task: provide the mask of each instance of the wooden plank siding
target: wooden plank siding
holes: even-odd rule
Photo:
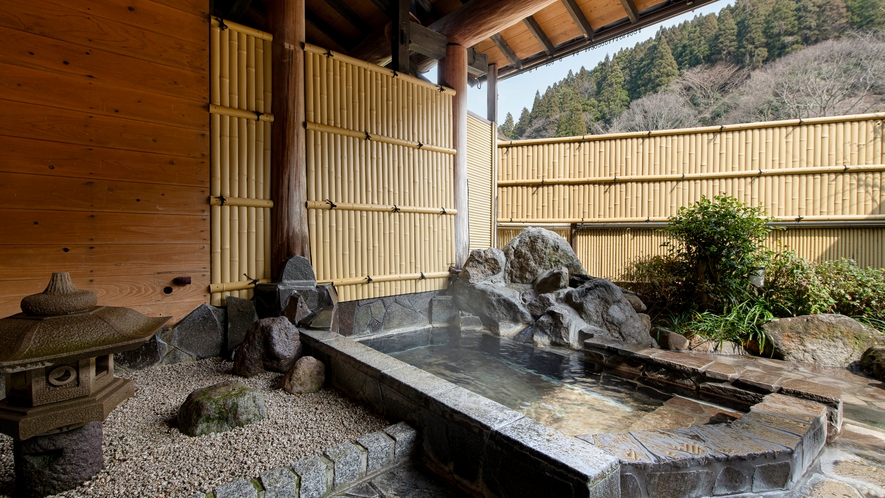
[[[130,0],[124,3],[111,0],[66,1],[36,0],[6,5],[0,13],[0,166],[0,317],[18,313],[21,297],[44,290],[52,271],[69,271],[76,287],[97,292],[100,304],[131,307],[150,316],[172,316],[175,321],[209,299],[209,114],[209,32],[209,0]],[[177,276],[191,276],[192,284],[184,287],[172,284]]]

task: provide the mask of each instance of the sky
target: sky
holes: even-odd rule
[[[498,83],[499,124],[503,122],[508,112],[512,113],[514,121],[518,120],[524,106],[531,110],[536,90],[543,94],[547,88],[566,77],[569,71],[578,72],[583,65],[589,71],[605,58],[606,54],[613,55],[623,48],[633,47],[637,43],[653,37],[660,27],[669,27],[691,19],[698,15],[716,13],[733,2],[720,0],[675,17],[661,23],[644,28],[615,41],[574,54],[549,64]],[[468,109],[479,116],[487,117],[487,89],[483,84],[480,88],[474,87],[468,89]]]

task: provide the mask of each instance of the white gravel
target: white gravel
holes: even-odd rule
[[[232,363],[215,358],[197,362],[158,366],[142,371],[117,374],[135,381],[135,395],[112,412],[104,423],[104,446],[105,470],[76,489],[57,495],[63,497],[116,497],[123,496],[188,497],[198,492],[208,493],[219,485],[243,478],[252,478],[269,469],[288,465],[305,456],[322,453],[325,449],[386,427],[389,423],[364,406],[347,398],[336,390],[326,389],[314,394],[293,395],[272,388],[280,374],[263,374],[247,380],[231,373]],[[268,412],[267,420],[225,433],[193,437],[186,436],[170,425],[179,407],[192,390],[232,379],[263,392]],[[11,438],[0,434],[0,497],[12,493],[14,477]]]

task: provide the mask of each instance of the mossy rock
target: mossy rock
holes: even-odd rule
[[[874,378],[885,383],[885,346],[875,346],[866,350],[863,354],[860,361],[860,369]]]
[[[227,381],[193,391],[180,408],[177,417],[178,427],[181,432],[190,436],[197,436],[213,433],[225,432],[237,427],[243,426],[263,420],[267,418],[267,411],[263,396],[257,391],[234,381]]]

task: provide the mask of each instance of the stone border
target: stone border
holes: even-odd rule
[[[748,400],[751,412],[734,422],[665,431],[639,431],[631,433],[593,435],[580,438],[568,437],[517,412],[357,342],[333,333],[306,330],[301,337],[309,353],[325,362],[330,384],[394,420],[405,420],[417,428],[421,440],[419,457],[425,465],[465,490],[484,496],[646,497],[653,496],[717,496],[785,490],[804,475],[826,443],[829,407],[814,401],[772,393]],[[685,365],[690,361],[663,356],[653,366],[670,369],[694,379],[703,365]],[[613,353],[614,345],[595,343],[590,348],[614,366],[628,358]],[[424,331],[415,337],[375,336],[375,341],[426,341]]]
[[[360,437],[354,442],[346,442],[327,450],[321,455],[308,456],[294,463],[289,467],[279,467],[265,472],[255,479],[243,479],[219,486],[210,494],[198,493],[191,498],[318,498],[347,488],[363,480],[387,471],[403,462],[412,453],[416,438],[416,431],[401,421],[380,431]]]
[[[841,432],[843,413],[842,393],[839,389],[778,372],[773,373],[737,364],[741,357],[726,359],[713,355],[668,351],[620,343],[603,339],[592,338],[584,341],[585,359],[602,368],[612,370],[620,374],[638,378],[651,384],[663,384],[694,397],[713,398],[748,407],[761,402],[767,394],[778,393],[802,400],[812,401],[827,406],[827,441],[833,441]]]

